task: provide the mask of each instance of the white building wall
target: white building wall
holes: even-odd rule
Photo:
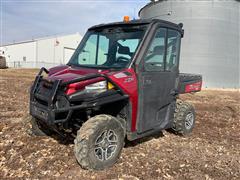
[[[59,36],[48,38],[36,39],[30,42],[26,42],[8,45],[0,47],[4,52],[7,61],[7,65],[10,67],[35,68],[45,67],[47,68],[62,64],[66,64],[69,60],[72,55],[80,42],[82,37],[78,33],[64,36]]]
[[[63,62],[61,63],[66,64],[69,60],[73,53],[76,49],[81,40],[81,36],[78,34],[73,34],[75,35],[70,35],[57,38],[59,45],[57,46],[55,46],[55,53],[56,51],[55,61],[59,62]]]
[[[6,58],[7,64],[10,67],[20,67],[28,62],[34,62],[36,55],[36,50],[35,52],[36,46],[36,42],[32,41],[31,42],[27,42],[15,44],[9,45],[0,48],[4,51],[4,54]],[[35,66],[35,64],[31,65],[30,63],[28,67]]]
[[[54,52],[53,53],[54,49],[54,39],[45,39],[43,40],[37,40],[36,43],[36,52],[37,50],[36,61],[38,63],[44,62],[51,63],[55,63],[54,60],[54,54],[53,56]]]

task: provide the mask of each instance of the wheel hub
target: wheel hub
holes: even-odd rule
[[[187,130],[188,128],[188,130],[192,128],[194,121],[194,116],[192,112],[189,112],[186,117],[185,122],[185,126]]]
[[[116,152],[117,146],[117,142],[118,138],[116,134],[113,130],[105,130],[99,135],[95,142],[95,154],[98,159],[102,161],[110,159],[114,154]]]
[[[104,143],[103,141],[101,145],[104,149],[108,148],[108,147],[110,144],[107,139],[104,139]]]

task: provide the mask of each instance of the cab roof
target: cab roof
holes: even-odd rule
[[[96,25],[89,28],[89,30],[101,29],[102,28],[118,27],[125,26],[125,27],[127,26],[142,25],[146,25],[154,23],[158,23],[169,26],[175,28],[180,29],[178,30],[183,31],[182,29],[183,25],[182,23],[178,24],[173,23],[168,21],[157,19],[140,19],[136,20],[132,20],[128,22],[123,22],[125,21],[111,23],[103,24]]]

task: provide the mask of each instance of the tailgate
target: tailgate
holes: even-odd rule
[[[202,83],[202,76],[197,74],[190,74],[184,73],[180,73],[179,75],[179,79],[178,92],[181,94],[193,92],[196,92],[201,91]]]

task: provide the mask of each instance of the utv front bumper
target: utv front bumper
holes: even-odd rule
[[[41,69],[37,76],[36,77],[30,92],[30,114],[34,117],[35,117],[39,120],[44,121],[44,122],[49,125],[53,125],[56,121],[56,109],[54,106],[56,99],[57,92],[60,86],[61,82],[61,80],[57,80],[53,82],[49,82],[49,81],[43,78],[42,73],[44,72],[48,74],[48,70],[44,68],[41,68]],[[68,114],[65,119],[59,119],[60,122],[65,121],[70,117],[71,112],[66,110]],[[48,84],[47,86],[45,85]]]
[[[59,113],[57,109],[49,108],[40,104],[36,102],[30,102],[30,114],[34,117],[35,117],[39,120],[40,120],[49,125],[53,125],[57,123],[62,123],[67,121],[71,118],[72,110],[71,110],[68,108],[63,109],[63,111]],[[66,118],[57,118],[59,114],[63,114],[62,115],[61,117],[65,117]]]
[[[70,120],[74,111],[88,111],[97,108],[106,104],[128,99],[128,96],[107,76],[100,74],[93,74],[71,80],[67,82],[62,82],[61,80],[49,81],[42,76],[43,71],[48,74],[48,70],[42,68],[38,74],[31,89],[30,96],[30,114],[37,119],[42,121],[46,124],[50,126],[54,126],[54,124],[62,123],[66,122]],[[64,91],[69,84],[76,83],[81,81],[85,81],[91,79],[98,78],[101,77],[107,81],[112,83],[116,89],[114,90],[109,90],[105,92],[98,94],[81,94],[81,92],[77,92],[71,95],[65,95]],[[65,98],[65,101],[60,107],[55,104],[60,100],[61,96]],[[80,103],[75,104],[76,100],[80,100]]]

